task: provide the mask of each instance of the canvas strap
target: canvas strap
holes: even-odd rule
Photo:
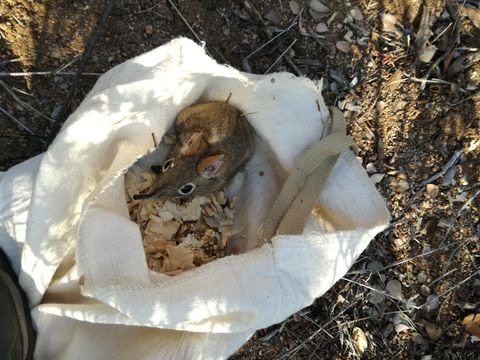
[[[330,134],[309,148],[298,157],[294,171],[289,175],[273,205],[272,209],[268,215],[264,224],[263,238],[268,241],[275,235],[296,234],[302,233],[306,220],[317,202],[318,196],[338,157],[342,152],[357,148],[354,141],[346,135],[346,122],[342,112],[336,108],[331,107],[330,112],[332,125]]]

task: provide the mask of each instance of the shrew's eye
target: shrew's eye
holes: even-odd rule
[[[170,168],[174,166],[174,158],[171,158],[167,160],[163,163],[162,168],[162,172],[164,172],[168,170]]]
[[[178,193],[181,195],[189,195],[195,190],[196,186],[194,183],[193,183],[190,182],[185,184],[178,189]]]

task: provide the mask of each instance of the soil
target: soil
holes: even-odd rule
[[[313,304],[271,328],[259,330],[231,359],[399,358],[404,359],[474,359],[480,356],[480,339],[468,332],[462,322],[466,315],[480,312],[480,195],[480,55],[480,4],[475,0],[394,0],[364,1],[325,0],[326,13],[312,13],[308,1],[265,0],[260,1],[179,0],[175,1],[119,0],[108,18],[76,86],[75,77],[84,49],[98,26],[106,1],[49,1],[5,0],[0,3],[0,172],[46,150],[61,126],[58,116],[72,86],[76,88],[67,113],[74,110],[101,74],[117,64],[181,36],[205,42],[208,53],[219,62],[252,73],[287,71],[314,79],[324,79],[326,103],[345,110],[349,133],[359,145],[359,158],[373,177],[392,214],[392,224],[374,239],[346,276]],[[422,52],[429,43],[435,45],[435,55],[422,62]],[[26,76],[12,76],[19,72],[52,72],[58,73]],[[397,26],[388,28],[386,14],[394,15]],[[327,25],[328,32],[316,33],[318,22]],[[365,334],[366,348],[362,349],[358,333]],[[421,43],[425,23],[429,41]],[[27,126],[28,131],[18,126],[13,118]],[[425,21],[426,8],[431,21]]]

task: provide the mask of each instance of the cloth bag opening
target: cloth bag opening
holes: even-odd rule
[[[352,152],[335,150],[325,159],[330,164],[328,176],[322,176],[322,168],[310,167],[315,161],[321,137],[327,139],[330,115],[321,95],[321,84],[285,73],[262,76],[242,73],[232,68],[218,64],[207,56],[202,48],[187,39],[178,39],[117,66],[102,76],[82,103],[70,117],[47,152],[34,160],[30,175],[21,180],[30,185],[24,195],[25,202],[19,213],[7,214],[5,236],[0,232],[0,244],[10,250],[9,257],[21,259],[20,280],[30,299],[39,330],[40,353],[55,354],[46,332],[70,319],[91,323],[108,332],[110,328],[99,325],[135,325],[124,334],[146,328],[170,332],[172,347],[168,354],[194,354],[223,358],[240,346],[256,330],[277,323],[314,301],[343,276],[373,237],[389,223],[389,214],[382,199]],[[154,151],[151,134],[160,139],[173,124],[177,114],[189,105],[204,101],[224,101],[231,94],[229,103],[244,112],[256,133],[256,152],[247,165],[237,190],[239,203],[235,218],[236,226],[242,227],[245,238],[237,239],[241,253],[216,260],[172,277],[147,270],[139,227],[129,219],[123,179],[125,171],[138,161],[145,166],[163,160],[168,149],[162,145]],[[10,183],[19,182],[19,170],[13,169],[2,176],[0,199],[9,198]],[[88,332],[91,327],[67,324],[65,328]],[[154,343],[157,333],[142,334],[145,343]],[[221,343],[223,338],[228,343],[214,351],[204,343]],[[328,149],[335,149],[337,137],[330,137]],[[203,339],[185,334],[204,333]],[[258,235],[263,223],[263,237]]]

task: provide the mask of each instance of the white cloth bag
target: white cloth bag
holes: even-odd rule
[[[310,216],[301,235],[276,235],[270,243],[258,244],[257,234],[286,178],[295,168],[297,157],[323,136],[330,116],[321,96],[321,84],[285,73],[262,76],[242,73],[230,67],[217,64],[205,54],[203,49],[188,39],[177,39],[154,50],[119,65],[103,75],[82,103],[69,118],[47,152],[14,167],[0,176],[0,244],[11,260],[29,299],[38,334],[35,356],[39,359],[224,359],[241,346],[256,330],[277,323],[311,303],[342,277],[374,236],[388,224],[389,216],[382,199],[351,151],[341,154],[318,196],[322,216]],[[225,101],[231,93],[229,102],[244,112],[257,133],[255,155],[246,168],[238,187],[240,201],[235,220],[246,236],[241,255],[229,256],[172,277],[148,271],[139,229],[129,218],[124,191],[123,173],[138,159],[147,154],[145,162],[161,162],[166,151],[163,144],[153,153],[152,132],[158,140],[173,125],[176,115],[184,108],[198,101],[214,100]]]

